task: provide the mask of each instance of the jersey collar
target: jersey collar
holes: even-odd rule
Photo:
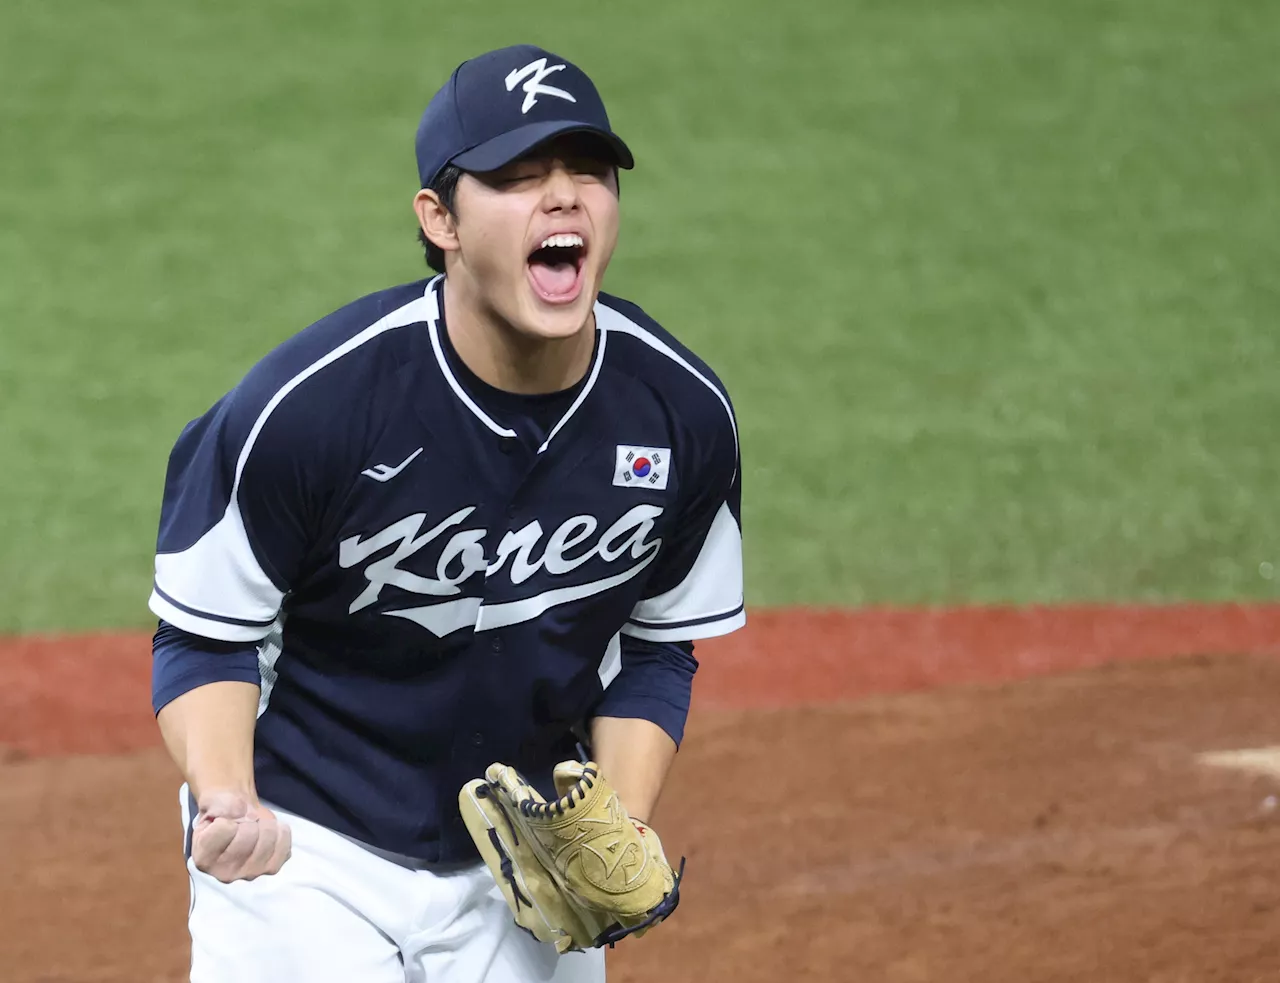
[[[441,342],[442,321],[441,312],[444,275],[437,275],[427,285],[423,296],[427,306],[426,321],[434,355],[441,372],[456,397],[486,428],[502,437],[518,437],[515,431],[502,426],[485,413],[466,390],[449,364]],[[552,441],[579,409],[596,385],[604,359],[608,334],[597,326],[597,344],[586,379],[574,401],[550,430],[546,438],[538,450],[538,454],[545,452]]]

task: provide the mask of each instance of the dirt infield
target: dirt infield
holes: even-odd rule
[[[667,846],[689,856],[685,898],[676,917],[646,939],[625,942],[610,956],[612,981],[745,981],[1280,981],[1280,777],[1280,754],[1252,761],[1253,771],[1213,766],[1198,757],[1205,752],[1280,745],[1280,607],[1212,608],[1001,611],[763,614],[736,642],[702,646],[694,715],[658,819]],[[187,893],[176,810],[177,774],[156,743],[147,705],[145,638],[101,635],[93,639],[23,641],[0,649],[0,975],[1,983],[170,982],[183,979]]]

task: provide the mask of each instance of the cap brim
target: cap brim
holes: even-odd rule
[[[616,166],[628,170],[634,168],[634,159],[627,145],[614,134],[587,123],[565,120],[535,122],[507,132],[455,156],[450,162],[465,171],[484,172],[496,170],[510,163],[551,138],[572,133],[589,133],[598,137],[611,150]]]

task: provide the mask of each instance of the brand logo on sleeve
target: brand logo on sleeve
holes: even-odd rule
[[[378,464],[361,472],[361,474],[380,482],[387,482],[399,474],[415,459],[422,453],[424,448],[420,447],[409,455],[406,459],[396,466],[392,467],[385,464]]]
[[[661,490],[667,487],[671,466],[671,448],[630,445],[617,445],[613,485],[620,487],[643,487]]]

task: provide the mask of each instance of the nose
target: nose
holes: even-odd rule
[[[562,162],[556,161],[549,169],[544,184],[544,208],[548,211],[570,211],[576,208],[579,202],[578,185],[571,173]]]

